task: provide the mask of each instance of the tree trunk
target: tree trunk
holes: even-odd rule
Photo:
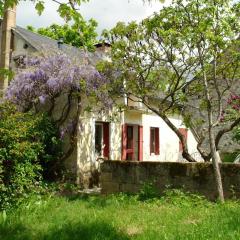
[[[212,163],[215,177],[216,184],[218,195],[219,200],[223,203],[224,201],[224,195],[223,191],[222,180],[220,171],[219,162],[221,162],[220,156],[219,155],[216,149],[216,147],[215,143],[213,130],[211,126],[209,128],[209,134],[210,146],[212,159]]]
[[[205,93],[206,100],[207,104],[208,127],[209,139],[210,147],[212,162],[215,178],[216,186],[218,194],[218,199],[219,197],[220,202],[224,202],[224,195],[223,191],[222,182],[219,164],[220,160],[220,157],[217,151],[215,142],[215,138],[213,128],[213,109],[212,100],[210,95],[210,91],[207,76],[205,66],[203,59],[203,54],[201,50],[201,46],[198,47],[198,51],[200,58],[200,62],[202,70],[203,76],[203,82]],[[214,79],[216,75],[216,72],[214,72]],[[216,59],[214,59],[214,63],[216,64]],[[215,65],[215,69],[216,71],[216,67]]]
[[[0,68],[3,69],[9,70],[10,66],[11,55],[13,48],[12,43],[13,39],[12,34],[12,30],[16,25],[16,8],[15,4],[12,8],[8,8],[4,7],[4,15],[1,28],[1,42],[0,47],[1,45],[0,58]],[[8,85],[8,77],[4,75],[0,75],[0,89],[1,93],[4,93]]]

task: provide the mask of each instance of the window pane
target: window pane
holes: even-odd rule
[[[102,125],[100,124],[96,124],[95,127],[95,151],[98,155],[102,155]]]
[[[150,153],[155,153],[155,128],[150,128]]]
[[[127,149],[132,149],[133,147],[133,127],[131,126],[127,126]]]

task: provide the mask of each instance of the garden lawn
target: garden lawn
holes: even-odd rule
[[[16,209],[6,213],[8,214],[1,213],[0,220],[0,239],[3,240],[54,240],[73,240],[77,239],[88,240],[109,240],[145,239],[192,240],[223,240],[240,239],[240,202],[229,201],[224,204],[212,203],[198,197],[190,197],[183,194],[174,195],[170,195],[163,198],[144,201],[140,201],[137,196],[118,195],[105,197],[101,196],[81,197],[69,198],[56,196],[46,197],[34,197]]]

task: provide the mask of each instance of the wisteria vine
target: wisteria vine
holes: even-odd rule
[[[83,95],[94,100],[95,105],[110,109],[112,105],[112,101],[108,94],[107,86],[109,81],[99,73],[94,66],[87,64],[86,65],[80,64],[63,54],[55,54],[47,57],[37,57],[25,58],[22,67],[11,82],[7,90],[5,98],[16,105],[18,109],[25,112],[33,109],[36,112],[45,110],[56,123],[59,129],[59,134],[62,139],[66,134],[70,135],[71,142],[76,139],[76,130],[82,108],[81,100]],[[57,119],[54,119],[53,114],[55,107],[60,107],[61,117]],[[57,105],[57,99],[64,95],[67,96],[65,102]],[[71,154],[74,144],[70,144],[70,147],[64,157],[65,158]],[[74,115],[70,117],[71,108],[77,108]]]

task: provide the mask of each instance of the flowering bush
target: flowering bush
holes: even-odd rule
[[[25,113],[18,112],[12,104],[6,103],[0,105],[0,193],[0,208],[7,208],[10,204],[18,199],[23,197],[28,193],[34,191],[39,187],[42,180],[42,173],[47,174],[47,169],[53,159],[57,156],[59,141],[57,141],[57,134],[54,125],[48,117],[44,114],[38,114],[36,115],[31,112]]]
[[[240,114],[240,96],[238,95],[230,95],[232,96],[228,99],[228,103],[234,111],[233,112],[234,116],[239,116]],[[234,139],[238,141],[239,143],[240,139],[240,125],[239,125],[235,128],[234,133]]]
[[[229,106],[231,106],[232,109],[239,113],[240,113],[240,95],[232,94],[231,94],[227,101]]]
[[[240,115],[240,95],[234,94],[232,92],[227,100],[227,105],[225,109],[221,113],[220,120],[221,122],[225,122],[233,120],[238,119]]]

